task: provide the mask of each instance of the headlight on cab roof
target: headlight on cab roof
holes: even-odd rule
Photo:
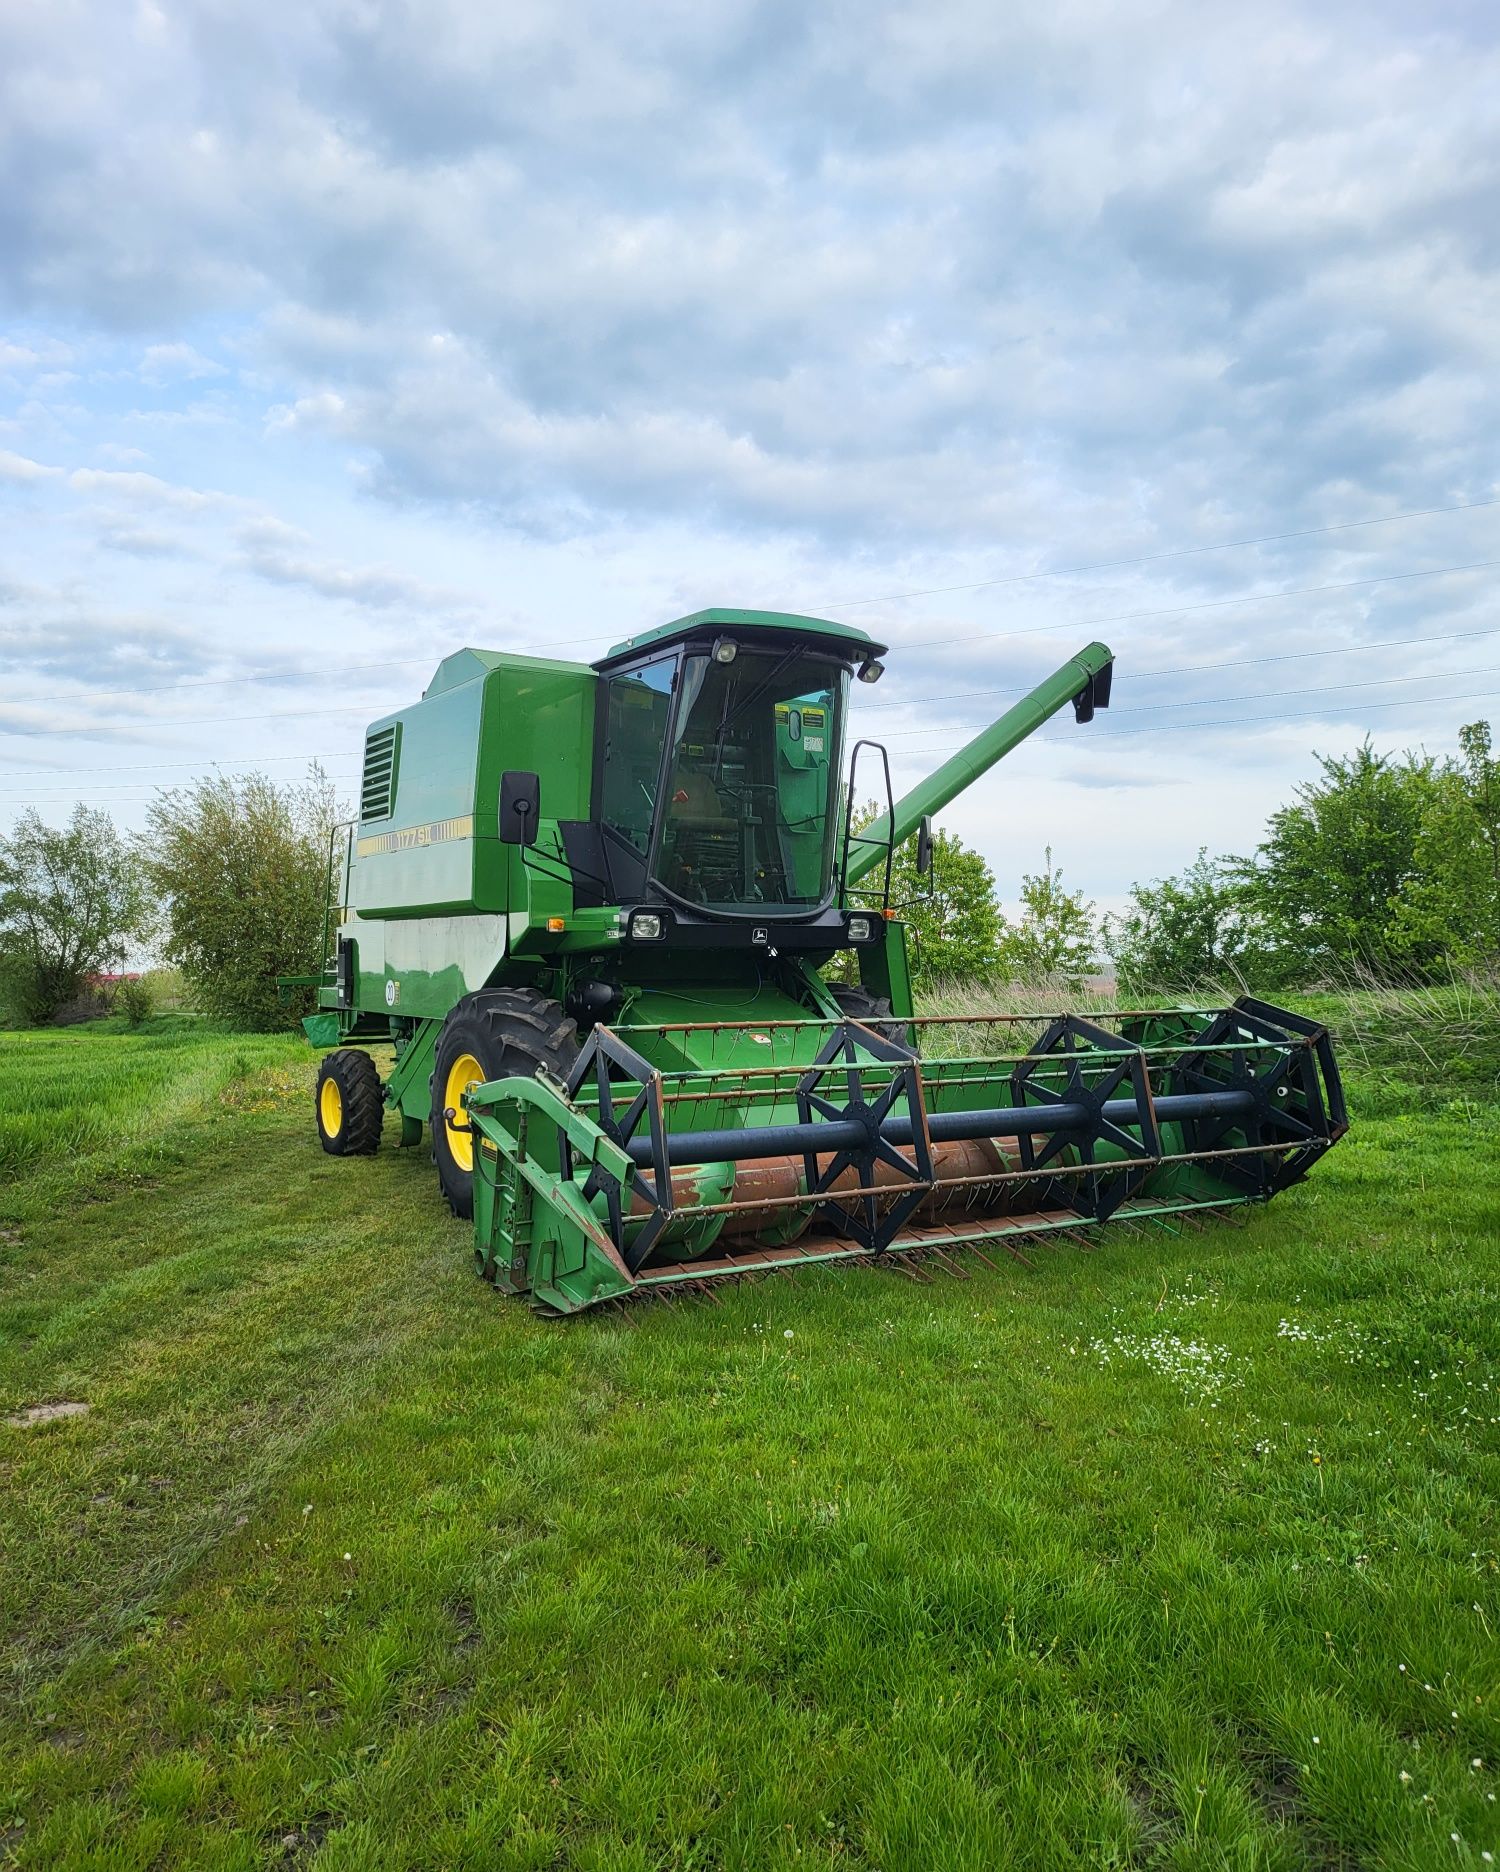
[[[653,942],[662,940],[665,934],[666,924],[663,912],[638,910],[631,913],[627,925],[628,936],[632,941]]]

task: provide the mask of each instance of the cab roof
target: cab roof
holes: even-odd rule
[[[743,632],[750,634],[788,633],[831,640],[829,646],[880,657],[886,648],[857,627],[811,616],[771,611],[710,607],[639,634],[615,645],[592,666],[601,670],[652,647],[665,646],[712,631]]]

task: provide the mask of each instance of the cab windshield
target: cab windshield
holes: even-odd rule
[[[721,914],[773,914],[815,910],[827,901],[832,886],[841,733],[849,672],[841,662],[797,647],[787,651],[740,647],[730,662],[699,652],[684,657],[676,679],[676,706],[667,708],[667,670],[654,665],[613,679],[604,795],[604,820],[644,856],[651,853],[654,880],[682,901]],[[665,761],[658,767],[664,730],[668,736]]]

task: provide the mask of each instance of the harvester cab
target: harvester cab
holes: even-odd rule
[[[592,666],[467,649],[443,660],[421,700],[369,728],[357,822],[341,829],[331,861],[330,957],[307,1033],[328,1052],[318,1072],[317,1122],[324,1149],[338,1156],[373,1152],[394,1109],[405,1145],[429,1135],[440,1186],[455,1214],[472,1219],[480,1273],[545,1313],[564,1313],[634,1292],[810,1261],[1004,1247],[1122,1217],[1155,1218],[1260,1199],[1299,1177],[1345,1127],[1337,1071],[1323,1031],[1262,1003],[1116,1016],[1110,1031],[1078,1019],[919,1019],[912,999],[904,924],[890,898],[893,851],[915,834],[925,864],[932,816],[1068,703],[1081,723],[1110,702],[1111,651],[1090,644],[899,800],[878,743],[848,744],[852,685],[878,680],[885,648],[858,629],[816,618],[715,608],[619,644]],[[875,823],[854,827],[857,801],[879,794]],[[368,1047],[393,1048],[383,1073]]]
[[[743,926],[793,925],[830,947],[838,941],[834,863],[838,843],[841,751],[851,672],[879,668],[864,635],[804,620],[745,614],[736,628],[724,628],[730,614],[710,613],[618,649],[595,666],[600,685],[597,807],[587,822],[570,826],[564,844],[575,875],[592,875],[612,903],[657,905],[679,945],[709,945]]]

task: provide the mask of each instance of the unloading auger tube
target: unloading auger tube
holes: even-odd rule
[[[526,1294],[537,1311],[561,1315],[625,1295],[812,1262],[1003,1249],[1024,1262],[1021,1242],[1110,1222],[1147,1222],[1260,1202],[1298,1180],[1348,1126],[1328,1033],[1300,1016],[1245,996],[1224,1010],[1120,1013],[1109,1029],[1070,1015],[1044,1025],[1007,1015],[908,1023],[1012,1043],[979,1056],[920,1060],[917,1051],[858,1021],[828,1022],[811,1066],[779,1065],[774,1054],[805,1046],[807,1022],[721,1030],[724,1051],[736,1055],[747,1032],[773,1056],[759,1068],[659,1070],[642,1056],[631,1028],[595,1027],[564,1085],[537,1078],[500,1080],[470,1090],[465,1102],[477,1134],[476,1251],[480,1272],[504,1291]],[[671,1030],[653,1026],[648,1036],[658,1049]]]

